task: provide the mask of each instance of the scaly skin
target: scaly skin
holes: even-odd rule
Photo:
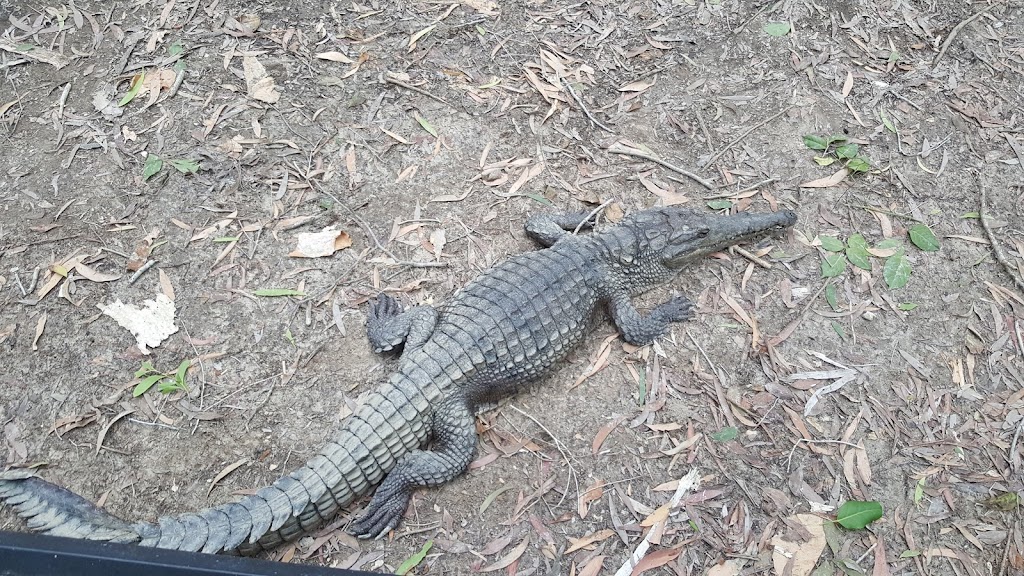
[[[584,338],[588,321],[602,304],[627,342],[644,346],[663,333],[669,324],[690,318],[692,306],[687,299],[677,296],[643,316],[632,304],[631,297],[671,278],[686,264],[727,246],[786,229],[797,221],[793,212],[712,216],[672,206],[635,213],[607,231],[585,237],[569,234],[586,217],[581,214],[534,216],[527,221],[527,233],[547,248],[507,259],[472,281],[439,310],[420,306],[403,311],[396,301],[382,294],[370,307],[367,335],[377,352],[404,346],[398,369],[305,465],[251,496],[198,512],[159,518],[156,523],[128,523],[105,512],[79,496],[18,469],[0,473],[0,497],[26,519],[30,528],[53,535],[123,542],[181,550],[251,554],[298,538],[380,484],[364,513],[348,529],[362,538],[382,536],[398,525],[415,488],[443,484],[463,473],[475,455],[474,415],[478,408],[515,394],[546,372]]]

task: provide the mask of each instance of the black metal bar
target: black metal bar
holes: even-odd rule
[[[233,556],[205,554],[55,537],[36,534],[0,531],[0,576],[209,576],[371,576],[367,572],[276,562]]]

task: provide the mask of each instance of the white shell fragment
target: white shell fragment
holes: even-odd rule
[[[177,332],[178,328],[174,323],[174,317],[176,312],[175,303],[162,293],[157,295],[155,300],[144,300],[142,308],[122,303],[119,299],[112,304],[107,305],[101,304],[97,305],[104,314],[112,318],[121,326],[129,330],[136,338],[139,349],[144,354],[149,354],[149,348],[154,348],[158,346],[168,337]]]

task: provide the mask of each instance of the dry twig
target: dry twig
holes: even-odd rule
[[[616,142],[607,148],[608,153],[619,154],[641,158],[653,162],[677,173],[687,177],[697,182],[709,190],[713,188],[713,184],[709,181],[690,171],[671,164],[655,156],[651,155],[639,150],[627,147],[619,142]]]
[[[420,94],[453,108],[456,108],[454,106],[444,99],[418,87],[409,84],[394,78],[386,74],[384,74],[384,80],[388,83],[402,87]]]
[[[938,53],[933,60],[931,66],[934,70],[947,51],[952,42],[958,34],[964,27],[983,15],[997,5],[995,3],[984,8],[961,22],[952,29],[942,45]]]
[[[572,97],[590,121],[598,127],[607,132],[614,133],[612,129],[602,123],[594,117],[570,83],[563,78],[559,78],[567,91]]]
[[[794,105],[790,105],[767,119],[749,128],[716,153],[707,161],[706,166],[710,166],[736,144],[744,139],[755,130],[776,119],[789,111]]]
[[[978,180],[980,189],[981,203],[981,211],[979,215],[979,219],[989,242],[992,247],[995,258],[1012,280],[1017,289],[1024,295],[1024,282],[1015,274],[1014,269],[997,241],[988,221],[987,190],[980,172],[978,172]]]

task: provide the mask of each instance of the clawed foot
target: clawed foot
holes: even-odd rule
[[[394,336],[389,338],[387,327],[391,320],[403,312],[403,307],[396,298],[382,292],[375,299],[371,300],[368,311],[367,332],[376,353],[391,351],[403,342],[404,336]]]
[[[694,317],[694,306],[692,302],[684,296],[677,296],[658,306],[652,311],[652,315],[659,320],[668,323],[685,321]]]
[[[379,539],[397,527],[408,505],[409,497],[401,494],[387,494],[384,485],[377,492],[361,516],[346,530],[361,539]]]

